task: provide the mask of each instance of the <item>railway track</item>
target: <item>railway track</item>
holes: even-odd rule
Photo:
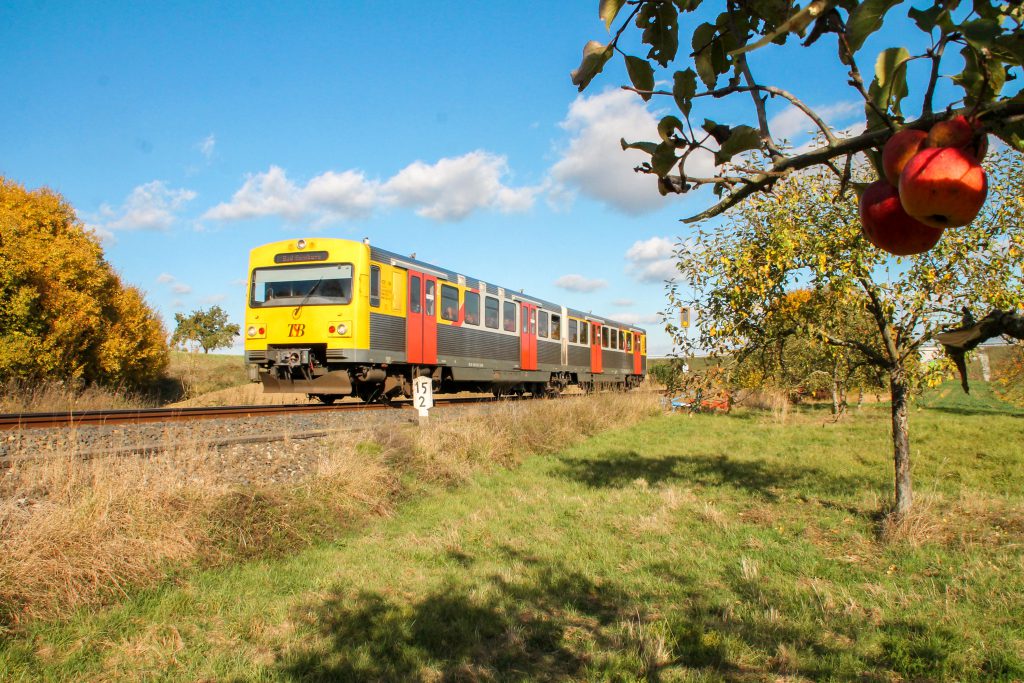
[[[163,422],[178,422],[207,419],[245,418],[272,415],[281,415],[301,413],[318,413],[336,411],[358,411],[388,409],[412,409],[411,401],[401,400],[387,404],[343,403],[331,405],[304,404],[286,405],[256,405],[180,408],[127,409],[96,411],[0,414],[0,430],[44,428],[67,428],[85,426]],[[492,397],[461,397],[457,398],[435,398],[435,405],[451,405],[490,402],[497,400]]]

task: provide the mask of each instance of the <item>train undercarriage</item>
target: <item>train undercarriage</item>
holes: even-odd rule
[[[354,396],[367,403],[378,402],[385,403],[400,397],[411,398],[413,393],[412,382],[414,377],[428,376],[433,378],[434,393],[451,394],[463,392],[490,393],[495,396],[555,396],[571,386],[577,386],[587,393],[606,388],[632,389],[642,381],[642,376],[625,374],[600,374],[536,370],[469,370],[438,365],[412,365],[405,363],[328,363],[322,349],[310,348],[269,349],[265,362],[248,365],[251,380],[261,382],[265,393],[301,393],[328,404],[345,397]]]

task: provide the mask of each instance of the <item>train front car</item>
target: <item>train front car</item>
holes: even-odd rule
[[[351,369],[359,354],[369,348],[369,247],[362,243],[337,239],[324,238],[291,240],[264,245],[251,250],[245,326],[245,358],[251,380],[262,382],[266,393],[305,393],[327,402],[353,393],[353,377]]]

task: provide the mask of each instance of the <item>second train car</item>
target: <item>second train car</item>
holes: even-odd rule
[[[274,242],[251,250],[245,325],[245,360],[251,380],[263,382],[265,392],[301,392],[327,403],[349,395],[371,402],[412,395],[412,378],[430,375],[438,393],[473,391],[501,394],[554,394],[573,384],[589,391],[604,387],[633,388],[646,374],[646,333],[644,329],[530,296],[522,291],[498,286],[362,242],[332,238],[312,238]]]

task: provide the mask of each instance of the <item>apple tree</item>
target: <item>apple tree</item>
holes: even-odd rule
[[[848,349],[887,373],[891,390],[897,516],[911,509],[907,397],[914,384],[917,349],[966,306],[1013,309],[1020,304],[1020,210],[1019,152],[1024,150],[1024,95],[1019,91],[1024,62],[1024,7],[1021,2],[939,0],[914,7],[896,0],[812,0],[805,4],[767,0],[599,0],[599,16],[608,31],[608,41],[589,41],[571,80],[582,92],[615,56],[623,58],[630,83],[623,87],[675,111],[661,117],[654,141],[621,141],[624,149],[636,149],[651,157],[635,170],[652,175],[662,195],[711,188],[713,205],[685,220],[703,223],[693,247],[679,250],[680,270],[696,291],[692,303],[700,310],[697,343],[714,352],[732,353],[759,339],[766,312],[792,288],[803,287],[846,295],[875,321],[877,339],[851,338],[820,320],[807,320],[799,330],[835,347]],[[816,74],[834,68],[864,107],[864,131],[850,135],[835,131],[799,90],[811,54]],[[770,111],[780,103],[801,113],[818,134],[817,144],[793,150],[772,131]],[[987,178],[978,166],[989,134],[1009,148],[995,164],[998,177]],[[905,130],[918,131],[907,150],[893,143],[888,154],[901,160],[887,177],[883,154],[890,140]],[[942,208],[942,216],[928,216],[935,197],[948,204],[950,195],[966,197]],[[866,56],[865,48],[897,34],[900,42]],[[916,170],[909,204],[902,184],[912,161]],[[961,228],[964,202],[978,207],[978,217]],[[971,187],[949,185],[965,169],[970,170]],[[920,256],[892,263],[889,253]],[[859,210],[849,190],[861,194]]]
[[[777,390],[794,399],[818,392],[828,392],[832,399],[832,412],[838,418],[846,411],[848,393],[851,389],[876,391],[883,387],[881,373],[854,350],[826,343],[816,336],[802,333],[809,322],[826,326],[847,338],[869,339],[875,323],[863,302],[856,301],[859,292],[836,291],[827,286],[816,290],[805,288],[791,290],[774,300],[763,316],[757,331],[743,347],[723,361],[728,364],[730,383],[736,387]]]
[[[1024,250],[1024,179],[1012,151],[997,153],[988,165],[993,182],[989,200],[973,223],[948,234],[929,252],[895,261],[863,239],[855,197],[837,194],[841,180],[823,169],[809,169],[778,182],[773,192],[754,195],[723,218],[699,229],[696,235],[677,250],[678,268],[688,289],[670,286],[670,304],[694,306],[700,312],[689,336],[675,331],[675,339],[685,352],[698,347],[720,357],[737,357],[796,336],[844,352],[847,362],[876,369],[887,378],[892,398],[891,411],[895,475],[895,514],[901,517],[912,505],[908,403],[912,391],[928,379],[918,360],[919,349],[963,310],[1012,309],[1024,304],[1024,281],[1019,264]],[[798,288],[829,302],[826,306],[809,306],[778,320]],[[871,321],[870,327],[850,321]]]

